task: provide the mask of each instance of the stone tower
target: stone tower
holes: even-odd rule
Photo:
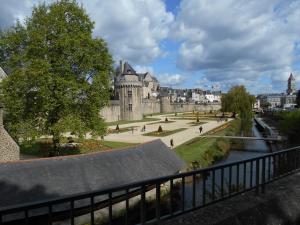
[[[20,154],[19,147],[17,144],[11,137],[4,128],[3,121],[3,107],[0,101],[0,162],[4,161],[19,160],[20,158]]]
[[[296,81],[292,73],[291,73],[288,79],[288,84],[287,91],[286,91],[288,95],[291,95],[295,93],[296,91]]]
[[[117,71],[117,75],[115,81],[115,93],[119,96],[120,106],[120,114],[121,120],[139,120],[143,118],[142,111],[142,83],[139,78],[139,76],[133,68],[126,62],[124,64],[121,60],[119,67]]]

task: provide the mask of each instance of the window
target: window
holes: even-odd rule
[[[131,99],[132,95],[132,90],[128,90],[128,97],[130,97]]]
[[[129,104],[128,106],[128,110],[131,111],[132,111],[132,104]]]

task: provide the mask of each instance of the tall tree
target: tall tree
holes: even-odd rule
[[[90,131],[93,135],[102,135],[106,130],[104,122],[99,117],[99,110],[107,103],[109,96],[109,82],[108,77],[112,70],[113,62],[105,41],[99,38],[93,38],[92,33],[94,24],[84,10],[75,0],[62,0],[51,4],[41,4],[33,8],[32,15],[25,20],[24,24],[17,22],[15,26],[0,34],[0,65],[8,71],[9,77],[2,82],[3,94],[3,100],[7,114],[6,125],[12,134],[17,138],[33,138],[43,134],[52,135],[54,146],[57,149],[62,133],[69,131],[80,136]]]
[[[233,112],[234,115],[239,114],[241,119],[241,128],[242,132],[249,132],[251,128],[253,114],[252,111],[253,104],[255,103],[255,97],[247,92],[245,87],[243,86],[235,86],[230,89],[228,93],[222,95],[222,111],[225,112]]]

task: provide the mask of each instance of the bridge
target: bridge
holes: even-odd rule
[[[223,138],[234,139],[251,140],[256,140],[273,141],[282,141],[286,140],[285,137],[280,136],[274,137],[258,137],[242,136],[226,136],[210,135],[204,135],[200,137],[209,138]]]
[[[73,225],[84,215],[90,225],[95,225],[96,217],[99,210],[103,209],[106,224],[161,224],[165,225],[190,224],[218,224],[227,225],[244,224],[233,218],[227,219],[237,214],[246,221],[253,220],[253,216],[246,213],[239,213],[235,210],[251,206],[264,222],[258,221],[250,224],[299,224],[299,218],[300,210],[280,211],[290,209],[297,209],[299,192],[300,146],[248,159],[234,162],[157,178],[133,183],[70,196],[55,198],[48,200],[13,206],[0,209],[0,224],[56,224],[60,221]],[[215,219],[224,213],[225,222],[214,223],[210,222],[204,223],[207,217]],[[262,212],[271,214],[275,219],[281,216],[279,222],[269,221]],[[262,205],[262,199],[269,194],[271,199],[270,204],[266,206]],[[276,182],[297,173],[297,178],[283,181],[278,187]],[[278,189],[278,202],[274,202],[274,188]],[[208,210],[206,216],[195,213],[201,209]],[[223,202],[223,206],[219,207],[220,210],[213,210],[213,206]],[[198,222],[187,221],[193,219],[193,215],[199,215]],[[286,204],[281,207],[280,203],[287,198]],[[228,200],[234,203],[229,207],[226,206]],[[297,216],[292,220],[288,217],[292,214]],[[177,217],[186,215],[187,220]],[[222,210],[233,209],[231,213]],[[254,200],[258,205],[251,205]],[[168,187],[168,193],[164,188]],[[296,201],[291,203],[292,198]]]

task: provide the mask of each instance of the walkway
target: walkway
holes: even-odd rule
[[[236,139],[253,140],[257,140],[274,141],[279,141],[283,140],[281,136],[277,136],[277,138],[272,138],[256,137],[251,137],[235,136],[223,136],[211,135],[207,135],[202,137],[211,138],[221,138]]]
[[[286,177],[272,183],[266,185],[266,193],[264,194],[256,195],[254,191],[243,194],[206,207],[160,223],[162,225],[181,225],[185,224],[192,225],[258,225],[284,225],[300,224],[300,172]]]
[[[146,122],[140,122],[127,124],[119,125],[119,128],[131,127],[132,126],[137,126],[137,127],[132,134],[132,131],[115,134],[110,134],[107,136],[105,136],[105,140],[114,141],[119,141],[133,143],[142,143],[151,141],[159,138],[168,146],[170,146],[170,140],[173,139],[174,143],[174,147],[175,147],[188,141],[189,140],[199,136],[199,129],[200,125],[194,126],[188,123],[195,122],[194,120],[175,120],[169,119],[175,116],[172,114],[170,115],[165,115],[153,116],[153,118],[160,118],[162,123],[156,123],[160,121]],[[154,131],[158,130],[160,124],[164,130],[173,130],[181,128],[185,128],[187,129],[164,137],[157,137],[143,136],[143,134]],[[220,122],[213,120],[206,120],[201,119],[199,120],[207,123],[201,125],[203,128],[203,133],[207,132],[226,123],[225,121]],[[167,117],[169,121],[176,121],[171,123],[163,123],[166,117]],[[141,132],[141,130],[144,125],[146,126],[146,132]],[[116,126],[110,126],[109,129],[115,129]],[[150,124],[154,123],[156,124]]]

